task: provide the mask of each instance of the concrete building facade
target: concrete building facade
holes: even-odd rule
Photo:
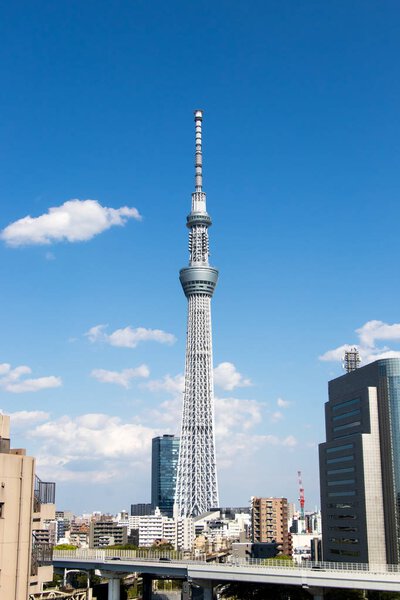
[[[116,523],[110,520],[105,521],[91,522],[89,528],[89,548],[99,548],[116,545],[123,545],[127,544],[128,531],[126,526],[120,526]]]
[[[44,582],[52,580],[53,575],[51,546],[42,539],[39,532],[45,529],[45,521],[55,517],[54,493],[55,484],[41,482],[35,474],[35,459],[27,455],[24,449],[10,449],[10,417],[0,414],[0,598],[9,599],[25,600],[30,593],[42,591]],[[34,535],[37,529],[39,535]]]
[[[325,404],[326,442],[320,445],[320,467],[323,556],[324,560],[386,564],[399,564],[400,555],[400,359],[388,358],[366,365],[329,382],[329,401]]]
[[[251,502],[252,543],[269,543],[276,542],[279,546],[279,553],[284,555],[291,556],[292,552],[291,536],[288,530],[288,503],[286,498],[258,497],[252,497]]]

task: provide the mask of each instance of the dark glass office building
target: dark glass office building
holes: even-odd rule
[[[386,564],[400,564],[400,358],[388,358],[379,360],[355,370],[329,382],[329,401],[325,404],[326,442],[320,445],[320,468],[323,560]]]
[[[179,449],[180,438],[170,435],[163,435],[152,439],[152,491],[151,502],[154,508],[158,506],[163,515],[173,517],[173,510]]]

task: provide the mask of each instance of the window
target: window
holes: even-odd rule
[[[335,412],[343,407],[351,406],[359,403],[361,399],[357,398],[355,399],[354,399],[338,403],[332,406],[332,411]]]
[[[345,556],[349,556],[356,557],[360,555],[360,552],[358,551],[343,550],[335,549],[329,549],[329,552],[333,554]]]
[[[339,415],[333,416],[332,420],[335,421],[343,419],[349,417],[359,414],[360,414],[360,409],[357,409],[355,410],[343,413]]]
[[[3,518],[4,514],[4,502],[0,502],[0,518]]]
[[[355,479],[342,479],[344,480],[340,480],[328,481],[327,484],[328,486],[345,485],[349,484],[353,484],[355,483]]]
[[[359,421],[356,421],[342,425],[336,426],[333,429],[333,431],[337,431],[347,429],[353,427],[359,426],[362,423]]]
[[[327,448],[326,452],[329,453],[331,453],[338,452],[342,450],[346,450],[354,447],[354,444],[350,443],[348,444],[346,444],[329,448]]]
[[[329,492],[328,495],[330,497],[351,496],[355,496],[357,492],[353,491],[342,491],[340,492]]]
[[[354,472],[354,467],[350,467],[346,468],[332,469],[327,471],[327,474],[330,475],[343,473],[347,473]]]
[[[346,462],[354,460],[354,455],[345,455],[347,456],[343,456],[331,459],[327,459],[326,463],[329,464],[333,464],[341,462]]]

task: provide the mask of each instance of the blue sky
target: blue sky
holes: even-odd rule
[[[213,225],[210,231],[211,263],[221,270],[213,303],[217,449],[221,505],[246,504],[251,495],[298,496],[297,470],[302,469],[307,510],[319,504],[317,446],[324,438],[323,417],[329,379],[341,374],[342,345],[359,343],[364,362],[400,349],[399,280],[396,267],[399,253],[400,9],[397,1],[259,1],[83,2],[15,2],[1,8],[1,152],[0,271],[2,294],[0,350],[0,408],[12,416],[12,442],[37,456],[39,477],[57,482],[57,507],[77,511],[105,510],[113,512],[150,498],[150,442],[153,435],[179,432],[181,385],[185,350],[186,304],[177,273],[188,262],[186,220],[193,188],[194,136],[193,109],[204,108],[204,185]]]

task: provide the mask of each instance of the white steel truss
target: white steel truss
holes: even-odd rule
[[[216,466],[214,428],[214,405],[211,317],[211,299],[218,277],[218,271],[210,266],[208,260],[209,253],[208,228],[211,224],[211,220],[206,210],[206,196],[202,189],[202,160],[201,133],[202,111],[195,111],[196,135],[196,190],[192,195],[192,210],[187,218],[189,230],[189,248],[190,258],[189,267],[181,270],[180,277],[183,288],[188,300],[187,338],[185,368],[185,383],[179,457],[178,464],[175,503],[179,517],[196,516],[219,505]]]

